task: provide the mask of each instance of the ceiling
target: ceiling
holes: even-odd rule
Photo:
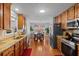
[[[13,9],[18,8],[19,9],[19,13],[23,13],[24,15],[28,17],[32,20],[45,20],[48,19],[46,20],[53,19],[53,17],[54,17],[61,13],[65,10],[67,9],[75,3],[13,3],[12,6]],[[40,10],[43,9],[45,10],[45,13],[40,13]]]

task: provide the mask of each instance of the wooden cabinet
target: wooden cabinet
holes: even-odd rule
[[[62,13],[61,18],[61,28],[63,29],[67,29],[67,11],[66,11]]]
[[[0,53],[0,56],[2,56],[2,53]]]
[[[0,29],[3,29],[3,5],[4,4],[0,3]]]
[[[24,48],[25,50],[28,46],[27,41],[27,37],[25,37],[24,40]]]
[[[21,40],[20,43],[20,55],[22,55],[24,50],[24,40]]]
[[[61,23],[61,16],[60,15],[55,18],[56,22],[57,23],[59,23],[57,24]]]
[[[79,16],[79,4],[75,4],[75,18],[78,18]]]
[[[9,48],[4,51],[3,52],[3,56],[14,56],[14,46],[13,46]]]
[[[23,54],[25,46],[25,38],[24,38],[18,42],[14,45],[15,47],[15,56],[21,56]]]
[[[25,38],[26,37],[22,38],[18,41],[15,41],[17,42],[10,47],[6,49],[6,48],[2,48],[4,49],[5,49],[5,50],[0,53],[0,56],[22,56],[22,55],[24,51],[24,49],[25,45],[24,47],[25,42]]]
[[[25,23],[25,18],[22,14],[18,14],[18,29],[22,29]]]
[[[20,49],[19,42],[18,42],[14,45],[15,49],[14,52],[15,56],[19,56],[20,54]]]
[[[79,44],[77,44],[77,54],[79,57]]]
[[[10,21],[11,15],[10,17],[11,13],[11,4],[8,3],[4,3],[4,29],[10,29]]]
[[[57,48],[60,52],[61,50],[61,44],[62,36],[57,36]]]
[[[74,20],[75,18],[75,7],[73,6],[67,10],[68,14],[67,13],[68,17],[67,15],[68,19],[69,20]]]
[[[0,29],[10,29],[10,20],[11,8],[11,4],[9,3],[0,3]]]

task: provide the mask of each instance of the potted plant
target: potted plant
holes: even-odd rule
[[[32,33],[33,29],[32,26],[30,26],[30,30]]]
[[[49,28],[47,28],[45,29],[47,34],[49,34]]]

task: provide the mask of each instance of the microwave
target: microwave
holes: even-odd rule
[[[71,20],[67,21],[67,27],[70,28],[75,28],[79,27],[79,20],[77,19],[75,20]]]
[[[71,22],[67,22],[67,26],[70,27],[76,27],[75,24],[76,26],[76,21],[69,21]]]

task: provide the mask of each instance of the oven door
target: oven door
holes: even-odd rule
[[[66,56],[76,56],[77,55],[75,46],[74,42],[73,44],[70,44],[70,40],[68,43],[68,41],[64,42],[66,41],[62,41],[61,45],[61,49],[62,53]]]

